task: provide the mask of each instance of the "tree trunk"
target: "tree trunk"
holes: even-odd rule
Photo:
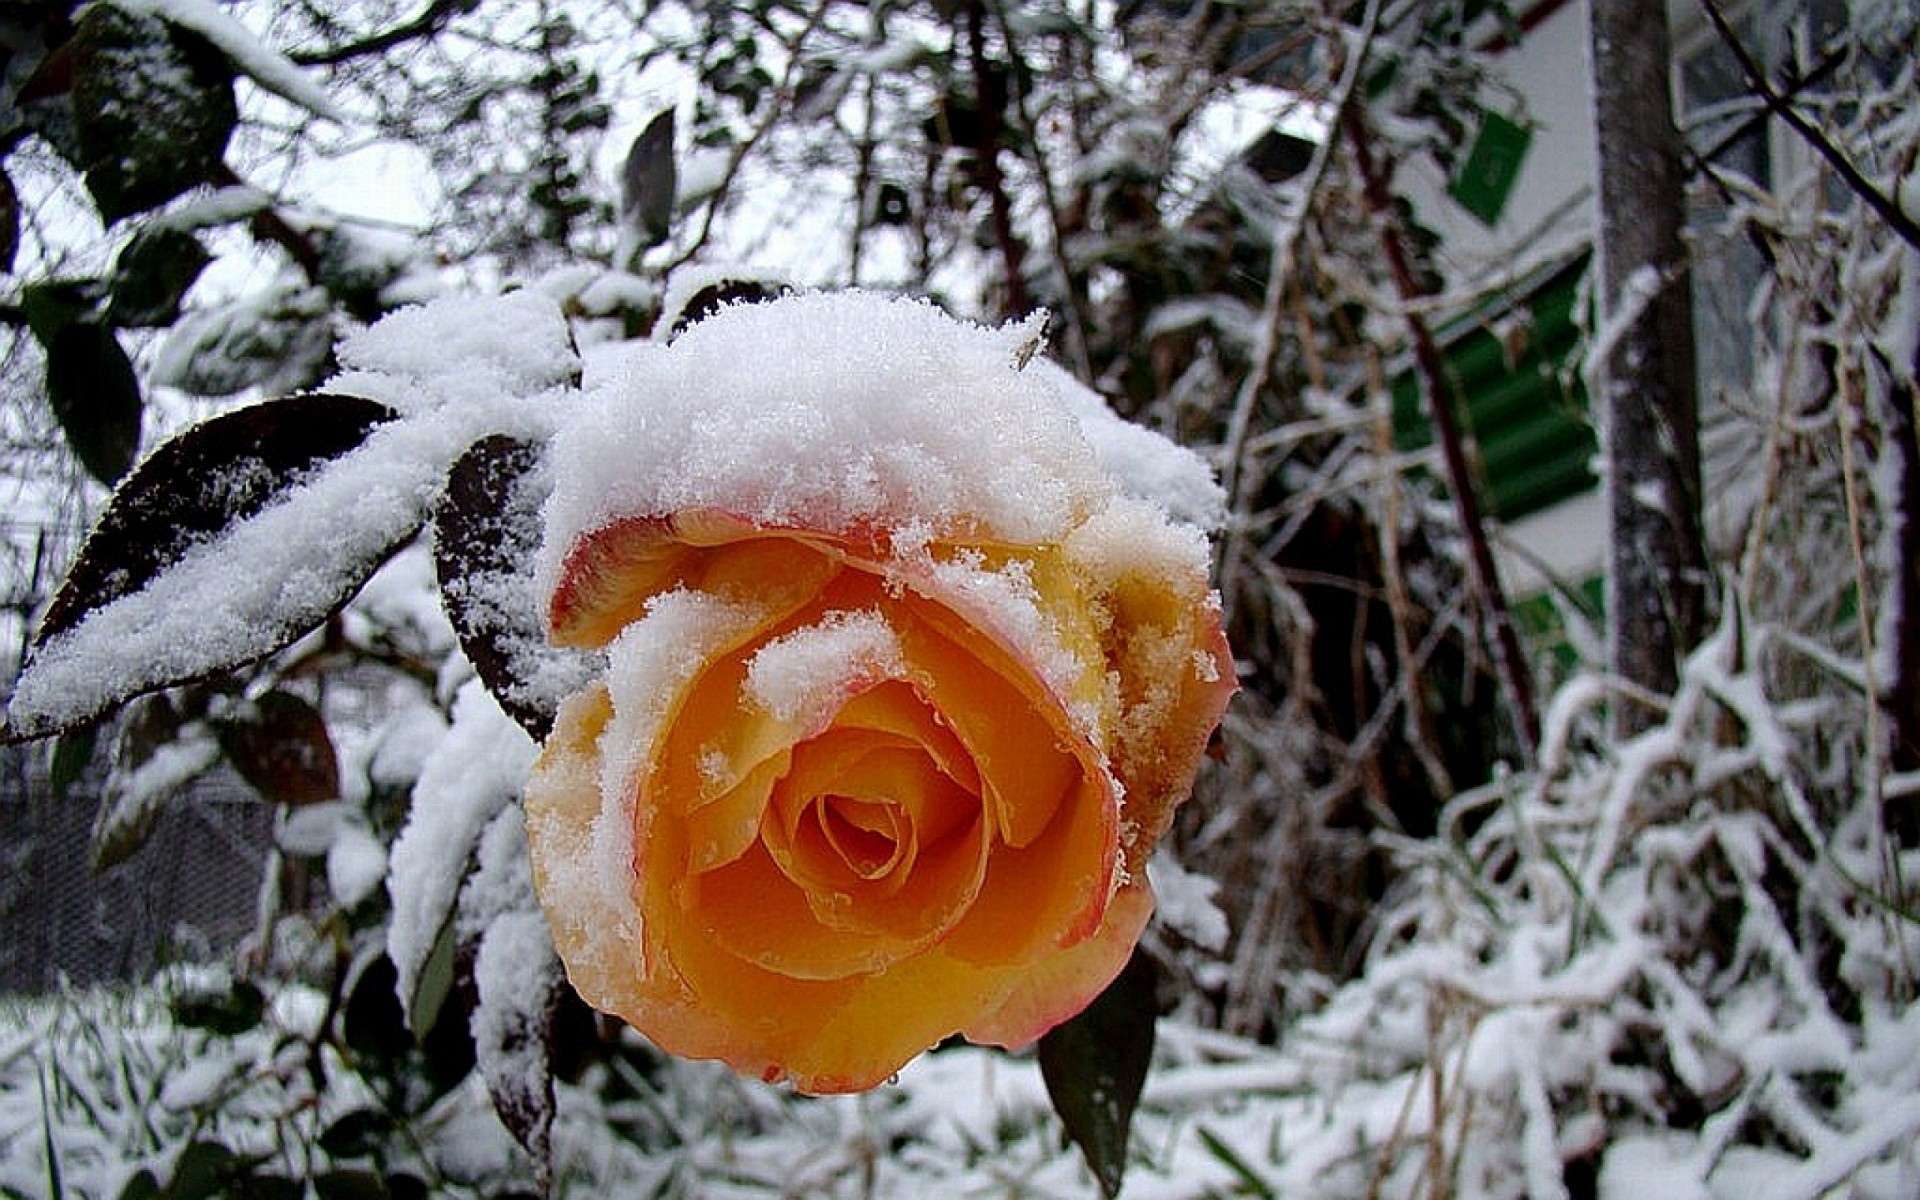
[[[1590,0],[1590,48],[1596,129],[1601,335],[1595,399],[1602,431],[1610,540],[1607,598],[1610,667],[1621,679],[1655,694],[1670,694],[1677,682],[1680,662],[1700,637],[1706,620],[1708,579],[1703,542],[1693,319],[1682,231],[1684,202],[1680,136],[1672,115],[1670,46],[1664,0]],[[1616,707],[1616,731],[1624,735],[1645,729],[1657,714],[1629,700]]]

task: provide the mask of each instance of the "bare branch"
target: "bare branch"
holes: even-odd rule
[[[434,36],[457,16],[474,11],[479,7],[479,0],[429,0],[426,6],[412,18],[387,29],[350,42],[320,50],[289,53],[288,58],[299,66],[335,66],[352,60],[382,53],[404,43]]]
[[[1846,185],[1904,241],[1920,250],[1920,223],[1906,213],[1895,199],[1871,182],[1832,140],[1794,107],[1789,98],[1776,89],[1728,21],[1716,0],[1700,0],[1701,7],[1723,42],[1735,57],[1751,88],[1770,112],[1777,116],[1829,165]]]

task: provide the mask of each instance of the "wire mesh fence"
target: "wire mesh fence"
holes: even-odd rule
[[[62,986],[141,979],[171,961],[201,961],[230,950],[252,931],[272,824],[272,810],[230,772],[215,772],[201,779],[164,808],[148,842],[124,862],[97,872],[89,862],[90,835],[99,801],[99,773],[87,773],[61,796],[52,785],[44,746],[0,746],[0,930],[0,992],[41,992]]]

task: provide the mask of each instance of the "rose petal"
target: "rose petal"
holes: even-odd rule
[[[1094,936],[1032,962],[1020,977],[1013,993],[989,1014],[972,1021],[961,1033],[974,1044],[1021,1048],[1081,1010],[1106,988],[1125,966],[1154,908],[1154,895],[1143,879],[1117,892],[1107,908],[1104,924]]]
[[[691,510],[667,516],[630,518],[599,529],[574,545],[566,556],[548,606],[549,635],[557,645],[585,648],[603,646],[641,615],[651,597],[684,588],[722,596],[751,596],[755,603],[790,610],[811,601],[842,567],[831,547],[798,531],[768,530],[718,510]]]

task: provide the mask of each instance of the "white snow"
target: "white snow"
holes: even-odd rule
[[[328,386],[382,400],[407,414],[459,401],[482,406],[495,396],[526,397],[569,383],[577,367],[568,325],[554,299],[541,291],[525,290],[494,296],[449,296],[399,310],[343,340],[337,354],[346,371]]]
[[[784,722],[821,709],[848,680],[871,681],[904,677],[906,669],[903,651],[893,629],[879,612],[833,612],[818,622],[771,641],[757,650],[748,663],[745,696]]]
[[[480,684],[469,681],[455,699],[450,730],[428,756],[414,789],[408,821],[392,846],[387,884],[393,907],[387,933],[388,950],[399,976],[397,989],[404,1002],[410,1006],[423,969],[441,933],[453,917],[471,856],[490,822],[518,796],[536,749],[524,731],[502,712]]]
[[[1026,369],[1046,379],[1065,408],[1075,416],[1097,460],[1123,494],[1157,504],[1175,519],[1208,530],[1220,529],[1226,520],[1226,498],[1211,466],[1196,453],[1143,426],[1120,418],[1100,395],[1051,360],[1037,359]]]
[[[939,536],[974,535],[1031,544],[1053,541],[1104,499],[1111,487],[1075,421],[1040,375],[1017,369],[1036,348],[1039,330],[1035,321],[992,329],[957,321],[927,303],[860,293],[820,293],[733,307],[690,328],[673,343],[625,358],[623,371],[593,388],[556,437],[557,484],[550,504],[541,580],[550,585],[564,552],[581,536],[623,517],[710,508],[767,524],[844,531],[869,521],[888,528],[910,513]]]
[[[1227,917],[1214,901],[1220,885],[1213,878],[1185,870],[1168,852],[1159,851],[1148,861],[1148,879],[1156,897],[1155,918],[1201,948],[1218,953],[1226,949],[1230,935]]]
[[[237,69],[265,89],[321,117],[343,122],[344,118],[325,89],[280,54],[267,47],[239,21],[209,0],[110,0],[117,7],[130,12],[148,13],[201,35],[227,56]]]

